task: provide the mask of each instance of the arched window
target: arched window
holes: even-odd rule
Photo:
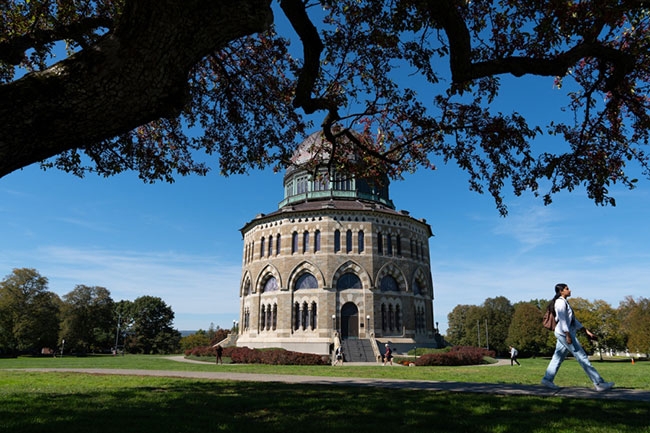
[[[348,253],[352,252],[352,232],[351,230],[347,230],[346,235],[346,252]]]
[[[262,305],[261,307],[260,318],[260,329],[263,330],[265,329],[266,323],[266,309],[265,305]]]
[[[358,232],[358,253],[362,253],[363,252],[365,248],[364,237],[364,233],[362,230]]]
[[[271,277],[267,279],[265,283],[262,291],[263,293],[276,291],[279,289],[276,278],[275,277]]]
[[[401,242],[401,238],[399,234],[396,237],[396,243],[397,255],[400,256],[402,255]]]
[[[422,293],[421,287],[418,281],[416,279],[413,284],[413,293],[416,295],[421,295]]]
[[[303,234],[303,247],[302,252],[304,253],[308,252],[309,248],[309,232],[307,231],[306,230]]]
[[[390,291],[397,292],[399,291],[399,287],[397,282],[393,276],[389,275],[386,275],[381,279],[380,284],[380,288],[382,292],[388,292]]]
[[[281,250],[281,236],[279,233],[276,237],[276,255],[279,255]]]
[[[316,230],[314,234],[314,252],[317,252],[321,250],[321,232],[318,230]]]
[[[250,293],[250,289],[251,285],[250,280],[246,280],[244,288],[243,293],[244,296],[248,296]]]
[[[354,289],[361,289],[362,285],[360,280],[358,276],[353,273],[349,272],[342,275],[337,281],[337,290]]]
[[[271,257],[272,253],[273,241],[273,237],[271,234],[268,239],[268,250],[267,257]]]
[[[392,256],[393,254],[392,237],[391,233],[387,234],[387,255]]]
[[[334,252],[339,252],[341,248],[341,235],[339,230],[335,230],[334,235]]]
[[[297,232],[293,232],[292,237],[292,254],[294,254],[298,252],[298,234]]]
[[[377,242],[378,252],[379,254],[383,254],[383,236],[381,232],[380,231],[377,235]]]
[[[293,290],[305,289],[309,289],[318,288],[318,283],[316,279],[312,274],[308,273],[304,273],[297,279]]]
[[[394,324],[395,326],[394,319],[394,312],[393,307],[394,306],[390,305],[388,307],[388,328],[390,331],[394,330]]]
[[[265,247],[265,239],[263,236],[261,239],[260,253],[260,257],[264,257]]]

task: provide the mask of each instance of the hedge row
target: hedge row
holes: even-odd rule
[[[438,353],[426,354],[421,356],[415,360],[415,366],[452,366],[473,365],[484,364],[484,357],[494,357],[496,352],[482,348],[466,346],[454,346],[449,351],[442,353]]]
[[[295,365],[326,365],[330,364],[329,356],[289,351],[282,349],[266,349],[262,350],[243,347],[225,347],[222,356],[230,359],[232,363],[243,364]],[[197,347],[185,351],[185,356],[210,357],[216,357],[216,350],[214,347],[207,346],[203,347]]]

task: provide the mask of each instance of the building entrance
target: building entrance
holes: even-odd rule
[[[345,339],[346,338],[359,338],[359,312],[357,307],[353,302],[349,302],[344,304],[341,310],[341,337]]]

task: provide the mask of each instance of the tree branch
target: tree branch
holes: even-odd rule
[[[33,163],[41,161],[70,149],[80,148],[124,133],[158,118],[174,116],[182,109],[186,100],[189,72],[201,58],[224,47],[232,40],[267,29],[272,21],[271,0],[127,0],[124,14],[117,18],[115,30],[93,45],[42,72],[29,74],[21,79],[0,87],[0,165],[0,177]]]

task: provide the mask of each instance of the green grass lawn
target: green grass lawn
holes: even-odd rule
[[[390,390],[377,388],[242,382],[133,376],[110,376],[68,373],[44,373],[8,370],[16,368],[76,367],[249,372],[354,377],[366,377],[500,383],[538,384],[547,364],[545,359],[523,359],[522,367],[487,366],[443,368],[439,367],[395,367],[369,366],[318,367],[194,364],[180,363],[156,356],[128,356],[123,357],[95,356],[84,358],[34,358],[0,359],[0,432],[39,432],[63,430],[67,433],[82,432],[249,432],[324,431],[341,430],[357,432],[403,431],[416,432],[649,432],[650,405],[646,402],[604,401],[554,397],[507,396],[468,394],[414,390]],[[596,362],[596,367],[606,379],[617,382],[617,386],[650,390],[650,363]],[[562,386],[589,386],[585,375],[573,360],[564,362],[556,382]]]

